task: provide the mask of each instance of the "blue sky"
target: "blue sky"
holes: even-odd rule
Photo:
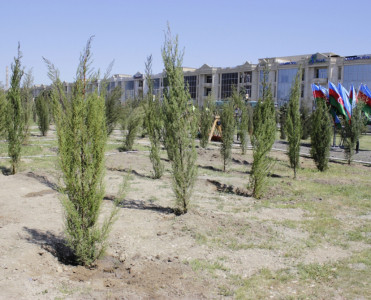
[[[0,0],[0,82],[5,83],[5,68],[11,64],[17,52],[17,42],[21,42],[22,64],[26,70],[33,69],[34,82],[48,84],[47,69],[42,59],[43,56],[51,60],[60,71],[62,80],[70,81],[74,79],[79,56],[89,36],[95,35],[92,47],[95,68],[104,71],[111,61],[116,60],[111,74],[119,73],[133,75],[138,71],[143,72],[147,55],[153,54],[153,73],[159,73],[163,69],[161,53],[167,21],[169,22],[173,33],[179,35],[179,44],[185,51],[183,66],[200,68],[205,62],[212,66],[224,67],[240,65],[247,61],[257,63],[259,58],[323,52],[332,52],[342,55],[367,54],[371,53],[371,39],[369,17],[371,9],[371,0],[356,1],[316,1],[283,0],[277,1],[221,0],[132,0],[128,1],[108,0],[104,1],[90,0],[59,1],[55,0]]]

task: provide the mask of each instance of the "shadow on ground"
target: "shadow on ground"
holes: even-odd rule
[[[53,256],[57,257],[60,262],[67,265],[76,265],[76,260],[74,255],[71,249],[67,246],[65,238],[59,234],[58,236],[53,233],[48,231],[44,232],[40,230],[26,227],[23,227],[23,230],[29,235],[25,238],[27,242],[38,245],[43,249],[47,251],[53,255]]]
[[[145,201],[141,200],[124,200],[120,202],[119,207],[124,208],[131,209],[144,210],[148,210],[165,214],[178,214],[177,210],[170,207],[165,207],[153,204],[151,204]],[[115,196],[110,195],[106,195],[103,200],[107,200],[114,201],[116,200]]]

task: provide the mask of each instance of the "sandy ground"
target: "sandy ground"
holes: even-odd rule
[[[249,176],[242,169],[250,162],[235,151],[232,164],[235,168],[234,176],[210,175],[210,169],[217,170],[221,168],[220,154],[215,146],[208,150],[198,149],[200,169],[190,212],[182,216],[176,216],[172,213],[173,199],[169,164],[165,162],[167,171],[161,180],[151,180],[151,165],[146,151],[127,153],[113,151],[114,155],[107,156],[106,196],[101,213],[108,214],[112,207],[112,200],[127,170],[131,170],[130,189],[120,209],[119,216],[110,236],[107,256],[90,269],[66,263],[60,255],[64,251],[63,236],[63,213],[56,188],[57,179],[45,170],[25,171],[13,176],[0,175],[0,299],[150,299],[154,298],[167,299],[181,298],[186,299],[221,298],[220,286],[229,285],[223,268],[216,268],[210,275],[194,271],[191,264],[198,261],[221,262],[228,272],[245,278],[264,268],[275,270],[296,264],[299,260],[307,263],[316,262],[320,263],[344,258],[350,255],[354,249],[361,250],[367,246],[354,243],[346,250],[339,247],[322,245],[315,249],[303,251],[298,258],[284,255],[286,248],[305,240],[308,234],[304,230],[283,228],[272,221],[294,221],[306,218],[306,212],[300,209],[260,208],[252,209],[256,200],[245,196],[249,193],[244,189]],[[273,233],[282,247],[245,247],[235,249],[222,245],[229,243],[228,236],[233,236],[233,240],[260,243]],[[215,248],[203,242],[213,230],[220,232],[220,239],[215,239]],[[220,191],[229,188],[234,192],[228,194]],[[234,226],[240,230],[245,227],[246,232],[233,231]]]

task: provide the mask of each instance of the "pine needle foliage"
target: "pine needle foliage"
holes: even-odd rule
[[[300,95],[301,73],[301,68],[298,71],[290,93],[290,98],[287,110],[286,129],[285,127],[288,141],[288,154],[290,165],[294,172],[294,178],[296,178],[297,170],[300,166],[299,156],[301,136],[301,127],[300,110],[299,112],[300,104]]]
[[[252,136],[253,132],[253,118],[254,110],[252,106],[251,105],[247,105],[246,107],[247,111],[248,121],[248,133],[250,137]]]
[[[196,166],[197,153],[195,147],[195,139],[197,128],[196,117],[193,110],[193,106],[189,103],[190,97],[188,90],[185,89],[182,65],[183,53],[178,50],[178,37],[173,38],[171,33],[169,25],[168,30],[165,36],[165,42],[162,51],[165,73],[165,82],[163,106],[164,134],[164,143],[172,166],[173,184],[173,190],[175,194],[176,207],[181,214],[187,213],[195,181],[197,177],[197,164]]]
[[[147,59],[145,66],[146,71],[145,73],[148,91],[145,97],[146,101],[144,106],[145,112],[145,119],[144,124],[148,134],[151,145],[150,154],[150,159],[152,163],[154,174],[154,178],[158,179],[162,177],[164,170],[164,166],[161,160],[160,152],[161,148],[161,142],[162,134],[163,122],[161,114],[161,104],[158,95],[153,95],[152,68],[152,54]]]
[[[50,123],[50,108],[51,96],[51,92],[47,90],[44,90],[35,100],[35,104],[37,116],[37,121],[38,127],[43,136],[46,136],[49,129]]]
[[[111,92],[106,95],[105,100],[106,125],[107,131],[107,136],[111,135],[114,129],[116,124],[119,120],[121,113],[121,102],[122,90],[120,86],[116,86]]]
[[[286,125],[287,113],[287,103],[286,103],[280,107],[279,110],[279,114],[280,132],[280,139],[285,140],[286,138],[286,134],[285,129]]]
[[[302,132],[301,135],[301,139],[306,140],[310,137],[311,128],[312,124],[311,114],[309,109],[307,105],[306,106],[305,104],[300,107],[300,115]]]
[[[105,218],[102,225],[98,227],[98,219],[104,194],[104,185],[103,181],[104,171],[104,155],[107,136],[106,128],[104,96],[100,95],[95,87],[96,77],[91,74],[90,64],[91,58],[91,39],[90,37],[81,56],[76,78],[71,95],[65,95],[63,86],[53,65],[46,59],[49,69],[49,75],[54,83],[53,94],[53,106],[57,132],[59,152],[59,165],[62,171],[62,176],[64,184],[62,191],[64,195],[61,200],[65,213],[65,228],[67,243],[73,251],[77,263],[86,266],[90,265],[98,258],[103,255],[106,245],[107,238],[118,211],[117,207],[113,208],[109,216]]]
[[[221,149],[220,147],[221,154],[223,161],[223,170],[225,173],[227,164],[229,163],[232,157],[232,150],[233,140],[235,125],[234,112],[234,108],[233,101],[230,100],[226,103],[223,106],[220,118],[221,120],[222,132]]]
[[[330,151],[331,135],[332,135],[331,128],[331,122],[328,110],[325,101],[317,101],[316,109],[312,115],[311,140],[311,149],[310,153],[315,163],[318,170],[322,172],[328,169],[328,164]]]
[[[124,110],[122,127],[125,131],[125,135],[124,144],[122,148],[125,151],[132,151],[133,149],[135,139],[137,136],[143,123],[144,114],[144,110],[139,101],[137,100],[130,100],[125,103]]]
[[[253,196],[258,199],[262,197],[267,185],[268,175],[273,165],[273,161],[268,155],[272,147],[275,140],[276,123],[275,118],[275,111],[271,88],[267,81],[268,73],[268,69],[265,69],[262,84],[262,95],[259,99],[257,105],[254,110],[253,119],[253,133],[251,137],[251,141],[253,148],[253,161],[250,178],[250,186],[253,191]]]
[[[214,100],[212,95],[207,95],[209,96],[205,99],[203,107],[200,110],[200,145],[202,148],[206,148],[208,144],[208,142],[209,136],[214,119],[214,113],[215,109]]]
[[[364,121],[362,115],[362,111],[364,103],[360,101],[358,103],[352,110],[351,120],[349,122],[344,119],[344,156],[350,166],[353,159],[356,145],[357,142],[361,136],[362,130],[364,125]]]
[[[33,107],[34,105],[32,88],[33,90],[33,80],[32,69],[31,69],[26,73],[24,74],[24,78],[22,83],[21,92],[21,99],[23,108],[24,128],[24,139],[23,143],[26,144],[30,135],[30,128],[31,122],[33,115]]]
[[[10,88],[7,93],[7,101],[6,124],[7,130],[8,150],[8,154],[11,160],[11,174],[15,174],[18,168],[20,162],[21,154],[21,147],[24,140],[24,132],[25,122],[23,109],[21,97],[21,90],[20,86],[22,77],[24,73],[23,69],[21,69],[21,59],[22,55],[20,51],[20,46],[18,43],[18,55],[14,59],[14,63],[11,67],[12,71],[11,84]]]
[[[6,135],[6,102],[6,97],[5,92],[1,87],[0,89],[0,138],[4,138]]]

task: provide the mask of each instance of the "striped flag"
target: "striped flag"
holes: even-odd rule
[[[338,90],[341,97],[343,99],[344,107],[348,117],[348,119],[351,119],[352,109],[349,99],[349,94],[347,90],[339,83],[338,84]]]
[[[345,110],[344,103],[344,102],[336,86],[331,82],[329,82],[329,99],[331,106],[332,106],[336,109],[338,113],[344,116],[345,116],[346,119],[349,120],[349,117]]]

